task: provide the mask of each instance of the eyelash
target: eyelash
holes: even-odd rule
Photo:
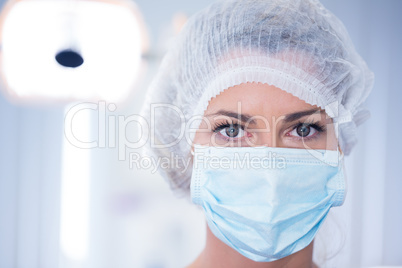
[[[244,131],[244,126],[238,123],[229,123],[229,121],[227,121],[225,120],[224,122],[218,123],[214,126],[212,130],[214,133],[218,133],[222,130],[229,127],[238,127],[242,130]],[[228,140],[235,140],[240,138],[231,138],[223,136],[221,137]]]
[[[291,130],[287,132],[286,136],[291,132],[295,130],[299,127],[304,125],[305,126],[314,128],[317,132],[317,133],[312,136],[304,137],[294,137],[295,139],[307,141],[312,140],[318,138],[317,136],[321,133],[325,132],[326,131],[326,127],[318,121],[312,121],[306,122],[298,121],[298,123],[291,128]]]
[[[286,135],[301,126],[305,125],[305,126],[314,128],[317,132],[318,133],[322,133],[326,131],[326,127],[319,122],[319,121],[314,122],[316,121],[305,122],[299,121],[297,124],[292,127],[290,131],[288,131]],[[229,121],[224,121],[220,123],[218,123],[214,126],[212,130],[214,133],[218,133],[222,130],[228,127],[238,127],[244,131],[244,126],[238,123],[229,123]],[[307,137],[301,138],[303,137],[295,137],[295,139],[299,139],[300,140],[304,139],[306,141],[310,140],[315,139],[317,138],[318,134],[314,134],[313,136]],[[237,138],[232,138],[224,137],[229,140],[231,139],[234,140]]]

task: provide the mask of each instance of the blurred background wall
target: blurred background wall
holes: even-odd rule
[[[66,140],[64,131],[65,115],[75,105],[14,103],[0,94],[0,267],[38,268],[43,267],[136,267],[153,268],[182,267],[190,263],[203,248],[205,228],[202,212],[185,200],[173,197],[163,179],[155,172],[130,166],[129,153],[140,153],[137,149],[127,149],[127,154],[119,155],[119,147],[106,146],[90,149],[74,149]],[[400,15],[402,4],[401,0],[322,0],[323,4],[344,22],[357,48],[376,76],[375,86],[367,102],[372,116],[359,130],[359,143],[346,161],[348,180],[348,195],[344,206],[333,210],[333,218],[340,231],[335,237],[331,237],[332,224],[325,227],[321,236],[342,247],[334,258],[322,267],[367,267],[383,265],[402,265],[402,164],[400,155],[402,151],[401,133],[402,95],[400,88],[402,84],[402,19]],[[81,114],[79,129],[85,139],[96,140],[103,136],[100,131],[109,130],[115,120],[139,113],[149,83],[177,27],[185,18],[213,2],[204,0],[192,1],[176,0],[168,1],[138,0],[137,4],[143,16],[150,38],[150,48],[144,58],[144,72],[130,97],[123,103],[116,104],[114,109],[101,110],[103,103],[95,103],[97,108]],[[124,130],[127,141],[135,141],[139,126],[130,122]],[[111,134],[107,132],[104,136],[108,141]]]

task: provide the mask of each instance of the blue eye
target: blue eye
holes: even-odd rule
[[[302,138],[308,138],[313,136],[317,134],[317,132],[321,132],[325,131],[324,128],[316,123],[300,123],[289,133],[291,137],[292,136]]]
[[[245,135],[245,131],[238,125],[230,125],[220,130],[219,133],[224,136],[230,138],[240,138],[244,136]]]
[[[229,139],[240,138],[244,137],[246,133],[241,125],[227,122],[224,122],[219,124],[214,127],[213,132],[218,133],[224,137]]]
[[[298,136],[299,135],[301,137],[305,137],[309,136],[311,132],[314,132],[310,135],[312,135],[317,131],[314,129],[312,129],[309,125],[303,124],[299,126],[295,129]]]

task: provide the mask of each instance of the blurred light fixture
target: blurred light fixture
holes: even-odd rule
[[[90,212],[90,151],[78,147],[70,143],[67,139],[63,139],[63,151],[62,162],[60,224],[60,250],[62,254],[60,261],[63,263],[65,258],[68,263],[81,263],[87,261],[90,244],[89,241],[90,236],[89,232]],[[87,109],[79,112],[74,121],[74,125],[67,126],[78,139],[90,140],[90,131],[89,127],[91,114]],[[66,107],[66,114],[71,112],[72,107]],[[59,267],[66,267],[63,264]],[[67,121],[73,122],[72,119]]]
[[[7,3],[0,16],[1,66],[1,80],[8,95],[19,99],[60,101],[81,100],[99,100],[118,101],[126,98],[133,87],[140,68],[141,56],[145,49],[147,40],[141,16],[133,2],[128,0],[15,0]]]

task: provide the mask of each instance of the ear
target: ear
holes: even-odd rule
[[[341,154],[343,154],[343,152],[339,144],[338,145],[338,149]]]
[[[191,151],[190,149],[191,156],[194,156],[194,142],[191,146]]]

